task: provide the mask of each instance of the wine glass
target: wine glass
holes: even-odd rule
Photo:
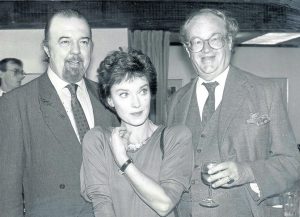
[[[209,161],[211,162],[204,162],[201,168],[201,176],[203,183],[209,186],[208,189],[208,197],[201,200],[199,204],[200,205],[206,207],[216,207],[220,205],[215,201],[213,200],[212,195],[212,183],[207,181],[207,179],[210,175],[208,173],[209,168],[210,168],[217,163],[213,161]]]

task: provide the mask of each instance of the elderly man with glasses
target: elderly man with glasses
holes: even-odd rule
[[[230,64],[234,41],[239,26],[233,18],[226,16],[224,12],[212,9],[201,9],[189,17],[181,28],[182,41],[193,66],[198,76],[188,84],[173,95],[168,106],[168,125],[179,124],[185,124],[191,129],[194,148],[195,163],[191,186],[188,192],[184,193],[178,207],[178,216],[183,217],[253,217],[261,217],[282,215],[281,210],[274,210],[273,206],[268,206],[270,198],[287,190],[299,179],[300,157],[280,89],[277,85],[269,79],[262,78],[242,70]],[[208,168],[204,167],[206,161]]]
[[[24,78],[25,77],[23,69],[23,64],[21,60],[14,58],[5,58],[0,61],[0,82],[1,80],[0,87],[0,96],[2,96],[4,92],[5,93],[10,91],[20,86],[21,86],[21,82]]]

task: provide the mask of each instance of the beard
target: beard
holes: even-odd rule
[[[83,59],[78,55],[74,55],[69,58],[65,59],[63,71],[62,77],[63,75],[63,79],[71,83],[75,83],[81,80],[85,73],[85,69],[83,63]]]

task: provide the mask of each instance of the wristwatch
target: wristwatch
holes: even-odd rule
[[[123,175],[125,171],[129,164],[133,163],[133,160],[129,158],[120,168],[119,170],[118,170],[121,175]]]

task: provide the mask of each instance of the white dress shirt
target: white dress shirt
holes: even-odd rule
[[[215,109],[217,108],[222,100],[223,92],[224,92],[225,84],[227,77],[229,69],[229,65],[225,70],[224,72],[219,75],[214,79],[210,81],[209,82],[213,82],[217,81],[220,84],[216,87],[215,92]],[[202,83],[206,83],[209,81],[206,81],[203,79],[199,77],[198,78],[196,89],[196,93],[199,111],[201,120],[202,120],[202,114],[203,108],[208,96],[208,92],[206,88]]]
[[[66,82],[57,76],[57,74],[52,71],[50,67],[49,67],[47,71],[49,78],[55,89],[65,109],[68,116],[79,141],[80,141],[80,138],[77,129],[76,124],[72,110],[71,103],[71,95],[67,87],[66,87],[69,83]],[[94,127],[94,118],[93,109],[87,89],[85,84],[84,79],[83,79],[76,83],[78,85],[77,92],[77,97],[82,107],[88,122],[90,129]]]

